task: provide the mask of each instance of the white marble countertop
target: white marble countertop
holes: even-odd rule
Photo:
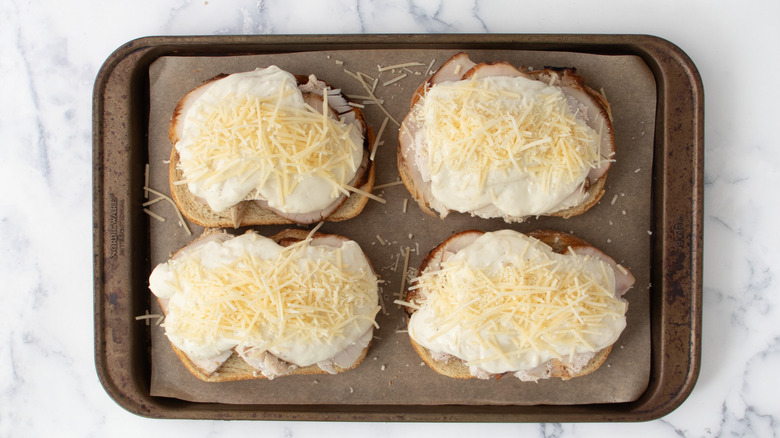
[[[629,2],[608,0],[517,3],[479,0],[425,1],[342,0],[333,2],[300,0],[143,0],[132,2],[85,0],[77,2],[3,0],[0,4],[0,176],[5,191],[0,201],[0,375],[0,437],[61,436],[226,436],[244,434],[285,437],[412,436],[598,436],[780,436],[780,298],[775,277],[780,265],[774,187],[780,184],[780,150],[775,133],[780,82],[771,77],[779,70],[780,2],[753,0],[739,2],[666,0]],[[700,69],[705,91],[704,321],[701,372],[693,392],[679,408],[663,418],[645,423],[605,424],[472,424],[320,423],[154,420],[129,414],[111,400],[98,382],[93,357],[91,143],[92,89],[98,69],[115,48],[132,39],[148,35],[295,34],[304,33],[624,33],[657,35],[681,47]]]

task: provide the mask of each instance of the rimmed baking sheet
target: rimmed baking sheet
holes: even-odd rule
[[[660,349],[655,328],[665,324],[656,313],[658,287],[658,238],[664,222],[658,218],[658,177],[664,173],[666,147],[663,118],[668,106],[658,68],[638,42],[659,42],[649,37],[635,37],[634,50],[611,51],[585,50],[588,44],[563,44],[552,51],[539,47],[506,48],[506,36],[492,42],[485,36],[480,47],[431,37],[428,48],[413,44],[427,39],[412,39],[406,48],[400,37],[391,48],[383,47],[391,36],[357,49],[349,39],[312,50],[312,42],[322,44],[327,37],[264,39],[258,36],[251,47],[226,39],[177,45],[177,39],[147,40],[138,46],[147,53],[128,50],[118,62],[127,64],[120,80],[117,67],[100,77],[96,89],[96,146],[96,242],[103,256],[95,270],[104,274],[96,281],[97,341],[106,340],[120,327],[126,334],[109,338],[127,348],[121,352],[133,363],[132,385],[125,385],[118,395],[147,401],[147,410],[131,409],[150,416],[207,416],[204,406],[215,407],[211,414],[244,419],[248,412],[263,417],[290,409],[308,419],[350,413],[370,419],[422,406],[427,415],[456,415],[452,405],[477,407],[500,406],[512,418],[566,411],[598,403],[603,414],[642,404],[655,389]],[[377,93],[388,113],[400,121],[408,107],[409,97],[428,72],[459,50],[467,51],[476,62],[500,59],[537,68],[545,66],[575,66],[593,88],[603,91],[611,101],[617,139],[617,162],[611,170],[602,202],[584,215],[567,220],[546,217],[512,225],[457,214],[442,220],[422,214],[401,184],[377,191],[388,204],[371,201],[362,215],[346,222],[325,225],[322,230],[345,235],[360,242],[383,278],[384,311],[378,321],[381,327],[365,362],[354,371],[335,376],[304,376],[214,385],[198,381],[181,367],[158,327],[143,328],[134,316],[154,309],[145,282],[152,267],[193,238],[176,225],[171,211],[159,205],[156,212],[170,219],[162,223],[140,213],[144,168],[149,163],[149,185],[167,193],[167,121],[178,98],[203,80],[215,75],[275,64],[294,73],[314,73],[353,96],[366,93],[344,69],[378,78]],[[631,269],[638,281],[626,297],[630,302],[629,325],[604,366],[595,374],[566,382],[555,380],[532,384],[506,378],[498,381],[452,381],[421,366],[404,333],[403,311],[392,303],[403,274],[396,261],[410,248],[410,266],[415,267],[428,250],[454,232],[472,228],[486,229],[510,228],[525,231],[543,227],[572,232],[598,246]],[[377,184],[396,181],[395,153],[397,128],[391,120],[377,155]],[[116,358],[98,341],[95,355],[106,386],[107,366]],[[126,132],[104,131],[118,113],[105,111],[114,104],[124,112]],[[375,106],[365,105],[368,121],[376,131],[387,114]],[[117,283],[105,274],[115,270],[130,287],[112,295]],[[411,62],[423,65],[380,71],[377,67]],[[171,413],[165,406],[182,402],[193,409]],[[107,187],[119,181],[105,179],[112,171],[123,184],[120,191]],[[260,233],[270,235],[283,227],[256,227]],[[468,414],[477,420],[490,420],[494,415]],[[689,194],[683,208],[696,209]],[[698,358],[687,354],[689,364]]]

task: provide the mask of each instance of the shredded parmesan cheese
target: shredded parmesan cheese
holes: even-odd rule
[[[412,309],[419,310],[421,307],[413,302],[403,301],[405,300],[396,299],[398,300],[394,300],[394,304],[401,305],[399,306],[407,307]]]
[[[385,183],[374,186],[374,190],[395,186],[403,184],[403,181],[392,181],[394,182]]]
[[[310,241],[318,230],[324,225],[324,221],[321,221],[310,231],[305,240]]]
[[[384,204],[384,203],[388,202],[386,200],[380,197],[368,192],[358,188],[350,186],[345,184],[346,185],[343,185],[344,188],[350,191],[369,198]]]
[[[375,157],[376,152],[380,143],[381,138],[385,128],[389,119],[389,118],[386,117],[383,121],[377,134],[374,142],[371,149],[370,159],[373,161]]]
[[[365,75],[358,73],[357,74],[346,69],[343,71],[358,81],[368,93],[370,99],[376,103],[376,104],[385,115],[398,126],[400,126],[400,124],[384,106],[380,101],[375,95],[374,93],[376,85],[376,80],[373,86],[369,86],[365,81],[362,76]]]
[[[188,235],[191,235],[192,233],[176,203],[168,196],[149,187],[144,187],[144,190],[149,192],[165,200],[174,207],[178,217],[179,221],[179,225],[184,228]]]
[[[403,73],[403,74],[383,83],[383,86],[387,86],[397,82],[407,77],[407,73]]]
[[[410,247],[406,247],[404,254],[404,261],[402,273],[402,277],[401,286],[398,295],[399,299],[402,299],[406,294],[406,282],[407,280],[406,275],[409,265]]]
[[[164,315],[160,314],[151,314],[147,309],[144,314],[145,315],[140,315],[135,317],[135,320],[144,320],[146,325],[149,326],[150,324],[150,320],[152,319],[156,319],[155,324],[156,325],[160,325],[164,319]]]
[[[165,222],[165,218],[157,214],[146,208],[143,209],[143,210],[146,214],[160,222]]]
[[[426,70],[425,74],[426,76],[430,74],[432,70],[432,68],[436,60],[434,59],[432,59]]]
[[[425,64],[418,62],[406,62],[408,63],[397,64],[383,67],[379,66],[377,66],[378,71],[381,72],[402,68],[409,67],[420,66],[424,66]]]
[[[144,207],[147,207],[155,204],[165,199],[161,197],[157,197],[153,199],[145,202],[141,205]],[[147,187],[145,185],[144,190],[144,191],[148,193]]]

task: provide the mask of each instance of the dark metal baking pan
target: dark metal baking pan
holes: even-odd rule
[[[93,198],[95,358],[98,375],[108,394],[122,407],[135,414],[157,418],[374,421],[460,421],[511,422],[642,421],[663,417],[681,404],[693,388],[700,368],[703,181],[703,87],[694,63],[675,44],[649,35],[320,35],[297,36],[150,37],[134,40],[116,50],[105,62],[97,77],[93,99]],[[389,50],[414,48],[559,51],[641,57],[653,73],[658,91],[653,155],[650,290],[651,367],[647,390],[632,402],[577,405],[424,405],[415,403],[359,405],[326,404],[294,405],[200,403],[150,395],[150,337],[148,328],[134,318],[148,309],[149,219],[140,208],[148,142],[149,66],[162,56],[223,56],[329,50]]]

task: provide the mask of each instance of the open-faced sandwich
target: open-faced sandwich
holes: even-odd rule
[[[374,182],[374,167],[367,152],[373,136],[360,109],[351,105],[341,92],[315,77],[294,75],[273,66],[252,71],[218,76],[205,82],[185,95],[176,106],[169,127],[169,137],[173,145],[170,160],[170,184],[173,198],[184,215],[197,224],[207,227],[300,223],[309,224],[323,220],[336,221],[352,218],[361,212],[367,201],[367,197],[356,193],[370,193]]]
[[[533,70],[515,67],[505,62],[475,64],[465,53],[459,53],[445,63],[417,89],[411,102],[411,109],[403,121],[399,133],[398,168],[405,185],[425,212],[443,217],[453,211],[486,218],[502,218],[508,222],[518,222],[529,216],[553,216],[568,217],[582,213],[597,203],[603,194],[607,171],[614,156],[614,138],[608,103],[603,95],[586,86],[582,78],[572,68]]]
[[[425,257],[403,303],[409,314],[408,333],[414,347],[427,365],[440,374],[460,379],[513,375],[522,380],[529,381],[557,377],[565,380],[592,372],[601,366],[626,326],[627,302],[621,297],[635,282],[631,273],[602,252],[574,235],[552,231],[538,231],[525,235],[510,229],[495,232],[467,231],[453,235]]]
[[[293,374],[337,373],[355,368],[365,357],[376,326],[375,317],[379,309],[377,278],[368,259],[356,242],[337,235],[313,233],[297,229],[286,230],[269,239],[251,231],[235,237],[222,231],[207,229],[203,235],[174,254],[170,260],[157,266],[150,276],[150,289],[157,297],[165,316],[163,326],[175,352],[190,372],[201,380],[215,382],[274,377]]]

